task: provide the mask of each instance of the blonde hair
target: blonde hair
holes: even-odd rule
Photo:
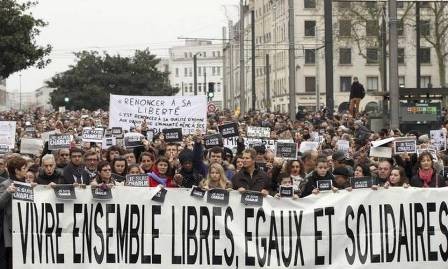
[[[202,179],[201,184],[200,182],[201,187],[213,188],[217,188],[226,189],[231,187],[230,183],[227,178],[225,174],[223,166],[217,163],[214,163],[210,165],[207,176],[203,181]],[[216,186],[213,182],[213,181],[211,177],[211,173],[212,169],[216,169],[219,174],[220,174],[220,178],[218,183]],[[212,183],[213,187],[209,184]]]

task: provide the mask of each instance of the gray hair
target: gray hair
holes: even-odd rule
[[[42,160],[42,164],[44,161],[48,161],[50,160],[55,163],[55,158],[53,154],[47,154],[43,156],[41,162]]]

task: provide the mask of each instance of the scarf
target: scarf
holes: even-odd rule
[[[418,174],[420,179],[422,179],[424,187],[429,187],[429,185],[431,181],[433,173],[433,169],[432,168],[427,170],[419,169]]]
[[[154,172],[150,172],[149,174],[148,172],[148,176],[149,176],[153,179],[159,184],[164,185],[162,186],[166,186],[167,182],[167,178],[160,177],[159,175]]]

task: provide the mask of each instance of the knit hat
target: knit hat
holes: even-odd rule
[[[193,162],[193,151],[189,149],[185,149],[181,151],[179,155],[179,160],[181,164],[183,164],[187,162]]]

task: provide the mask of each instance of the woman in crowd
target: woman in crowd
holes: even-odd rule
[[[9,179],[5,180],[0,183],[0,212],[4,215],[0,219],[4,220],[1,226],[3,228],[0,233],[3,233],[1,237],[3,241],[5,249],[5,260],[8,268],[12,268],[12,200],[12,193],[16,192],[16,188],[14,185],[14,181],[25,182],[26,178],[27,170],[27,161],[23,158],[19,156],[13,156],[8,160],[7,164],[9,176]]]
[[[397,166],[396,166],[392,168],[389,179],[384,185],[384,188],[388,188],[389,186],[393,187],[397,187],[401,186],[406,188],[409,186],[407,177],[406,176],[404,168]]]
[[[363,164],[359,164],[355,166],[354,174],[354,178],[366,177],[371,176],[371,173],[369,167]]]
[[[238,155],[236,156],[235,157],[233,163],[235,167],[235,174],[237,174],[243,167],[243,160],[242,155]]]
[[[126,175],[128,169],[128,165],[127,161],[124,157],[118,156],[120,157],[115,157],[113,161],[111,163],[112,172],[112,176],[115,180],[119,182],[124,181],[124,179]]]
[[[91,182],[91,186],[92,188],[101,187],[103,188],[108,187],[110,188],[116,184],[115,180],[112,178],[111,167],[108,161],[101,161],[98,163],[97,170],[97,177]]]
[[[221,165],[217,163],[214,163],[210,166],[207,177],[201,181],[199,185],[200,187],[208,190],[211,189],[225,189],[230,190],[232,189],[232,185],[225,175],[224,169]]]
[[[127,174],[132,175],[136,175],[143,174],[143,171],[142,171],[140,166],[137,164],[132,164],[130,165],[129,165],[127,170]]]
[[[144,173],[148,173],[152,172],[153,167],[155,158],[154,155],[148,152],[142,152],[140,156],[140,167],[143,171]]]
[[[299,193],[299,194],[303,192],[305,188],[306,182],[305,177],[304,168],[303,164],[301,160],[291,160],[293,161],[288,161],[285,168],[286,172],[290,177],[292,181],[292,184],[294,188],[295,192]]]
[[[409,184],[414,187],[433,188],[444,187],[446,186],[445,181],[438,173],[434,167],[433,159],[431,154],[427,151],[423,151],[419,156],[417,162],[417,171],[412,178]]]
[[[177,185],[174,181],[172,177],[168,175],[168,172],[170,168],[170,164],[168,159],[164,157],[160,157],[156,162],[155,164],[152,172],[148,173],[148,179],[150,188],[151,187],[156,187],[160,185],[164,187],[177,187]]]

